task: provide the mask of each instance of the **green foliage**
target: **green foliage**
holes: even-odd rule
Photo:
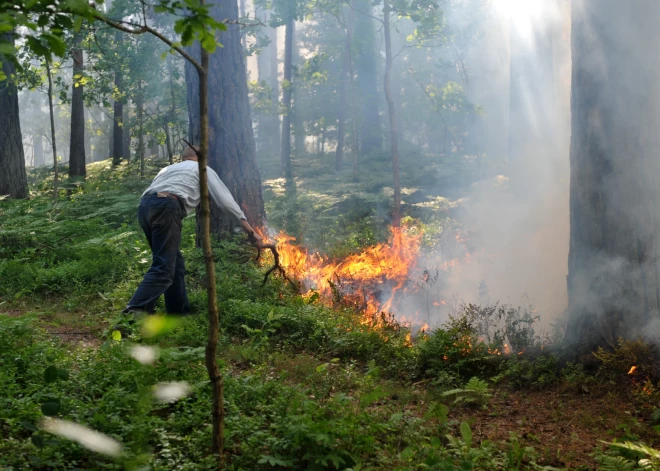
[[[452,400],[454,404],[458,405],[462,404],[471,405],[477,405],[485,408],[487,405],[492,395],[489,390],[487,382],[477,377],[473,377],[467,382],[463,388],[453,389],[442,393],[442,397]]]
[[[593,353],[594,357],[601,363],[600,372],[609,379],[620,382],[630,378],[655,378],[658,370],[658,356],[655,348],[642,340],[631,340],[619,339],[616,346],[613,350],[608,351],[600,347],[597,351]],[[632,366],[636,367],[633,373],[630,374]]]

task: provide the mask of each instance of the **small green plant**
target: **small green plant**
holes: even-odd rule
[[[442,397],[453,400],[453,403],[457,405],[477,405],[485,408],[489,402],[492,395],[489,389],[487,382],[477,377],[473,377],[467,382],[463,388],[455,389],[442,393]]]

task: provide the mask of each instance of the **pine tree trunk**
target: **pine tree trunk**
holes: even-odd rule
[[[123,117],[122,121],[123,127],[123,147],[122,156],[126,161],[130,161],[132,157],[131,152],[131,139],[132,131],[130,127],[129,127],[131,111],[131,102],[127,101],[123,107]]]
[[[339,172],[342,169],[345,140],[345,111],[347,104],[346,82],[348,81],[348,65],[350,49],[347,52],[345,48],[343,64],[339,85],[339,101],[338,116],[337,139],[337,146],[335,154],[335,172]]]
[[[658,177],[660,173],[660,135],[657,128],[660,116],[659,67],[652,59],[660,56],[660,3],[637,0],[572,0],[572,126],[570,160],[570,248],[568,266],[569,323],[565,337],[578,353],[591,352],[596,346],[613,347],[618,338],[632,339],[642,335],[657,342],[657,323],[660,305],[660,280],[658,276],[659,210],[656,202],[660,196]]]
[[[394,193],[392,226],[399,227],[401,217],[400,212],[401,198],[399,160],[398,139],[398,129],[397,125],[395,104],[392,94],[391,80],[392,66],[392,53],[390,23],[390,14],[391,10],[389,0],[384,0],[383,4],[384,26],[384,34],[386,55],[386,59],[384,85],[385,94],[389,112],[390,135],[391,141],[391,151],[393,171],[393,187]]]
[[[80,46],[82,35],[78,34],[74,39],[74,46],[72,51],[73,61],[73,77],[71,111],[71,122],[69,168],[69,178],[85,178],[86,174],[85,131],[85,114],[83,98],[83,86],[80,82],[83,72],[83,52]]]
[[[250,114],[246,74],[241,43],[240,26],[236,24],[228,24],[228,30],[219,36],[224,47],[218,48],[209,61],[209,133],[212,137],[209,144],[209,166],[215,170],[228,188],[243,211],[251,225],[258,227],[263,225],[265,218],[260,175],[256,163],[256,150]],[[194,68],[186,64],[186,75],[191,141],[200,141],[198,86],[199,79]],[[211,206],[212,224],[212,233],[219,236],[227,234],[233,226],[233,220],[223,216],[219,208],[212,202]],[[212,9],[213,16],[219,20],[236,20],[238,16],[238,7],[235,0],[215,4]],[[194,57],[200,57],[200,49],[198,44],[190,50]]]
[[[138,128],[138,140],[137,144],[139,164],[139,169],[140,177],[144,179],[144,169],[145,151],[143,119],[144,97],[143,97],[141,80],[138,80],[138,90],[136,102],[136,112]]]
[[[29,197],[24,152],[19,117],[18,93],[15,84],[9,80],[0,83],[0,196],[9,195],[10,198],[25,198]],[[15,74],[15,70],[11,62],[5,59],[0,54],[0,61],[2,65],[2,70],[8,78]],[[13,41],[13,34],[8,33],[0,35],[4,41]]]
[[[353,28],[355,13],[353,0],[349,0],[348,11],[349,17],[347,22],[346,41],[346,53],[348,69],[349,83],[351,91],[352,128],[352,143],[353,165],[353,176],[357,178],[358,168],[358,149],[359,151],[358,136],[357,105],[356,96],[356,90],[354,78],[353,57]]]
[[[272,92],[272,104],[273,110],[279,110],[279,93],[280,87],[278,78],[279,74],[278,65],[278,47],[277,43],[278,39],[277,28],[270,28],[270,38],[271,42],[269,46],[270,85]],[[280,120],[279,113],[269,117],[269,124],[270,146],[272,150],[281,149],[281,139]]]
[[[53,184],[53,197],[56,201],[58,198],[59,190],[58,185],[59,175],[57,155],[56,137],[54,117],[53,96],[53,90],[52,77],[49,60],[46,60],[46,67],[48,83],[48,89],[47,93],[48,97],[49,111],[51,134],[51,144],[53,156],[54,181]]]
[[[164,131],[166,140],[166,147],[168,158],[169,163],[170,165],[174,163],[173,150],[171,142],[171,138],[169,124],[166,118],[163,127]]]
[[[379,95],[377,59],[379,55],[376,44],[376,34],[373,23],[371,2],[367,0],[354,0],[356,12],[356,24],[354,38],[354,42],[356,46],[356,70],[357,78],[356,83],[362,111],[359,124],[360,151],[365,155],[382,149],[383,141],[379,105],[382,99]]]
[[[122,160],[124,148],[123,121],[123,100],[120,96],[115,96],[113,111],[114,115],[113,118],[114,121],[113,125],[112,164],[116,166],[120,164]],[[121,67],[118,66],[115,72],[115,87],[118,94],[122,92],[122,74]],[[119,44],[121,39],[121,33],[117,32],[115,36],[116,43]]]
[[[293,33],[295,22],[292,17],[286,24],[285,38],[283,90],[283,103],[284,113],[282,124],[281,155],[281,162],[282,174],[289,183],[293,179],[291,159],[291,119],[292,110],[291,106],[292,92],[292,78],[293,44]]]

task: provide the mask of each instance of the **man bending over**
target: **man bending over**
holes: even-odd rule
[[[143,195],[138,211],[139,223],[146,236],[152,251],[152,264],[123,313],[153,313],[158,299],[164,293],[166,312],[173,314],[186,314],[191,312],[184,279],[185,267],[180,248],[182,233],[182,219],[197,207],[200,202],[198,159],[195,149],[187,147],[182,156],[182,162],[167,166],[160,171]],[[249,234],[256,245],[261,245],[261,238],[248,223],[243,212],[233,198],[230,192],[213,169],[207,167],[209,194],[213,199],[225,212],[238,220],[245,232]]]

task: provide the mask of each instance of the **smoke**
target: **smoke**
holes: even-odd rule
[[[533,306],[541,317],[541,325],[547,329],[567,308],[567,286],[566,282],[569,239],[570,36],[570,8],[568,2],[526,2],[527,8],[514,8],[518,2],[502,0],[486,25],[483,37],[472,49],[467,61],[471,76],[471,100],[484,106],[485,113],[478,127],[481,151],[492,161],[506,161],[501,175],[473,184],[459,217],[464,237],[468,235],[475,250],[448,269],[446,285],[442,288],[444,298],[467,303],[498,302],[515,306]],[[437,311],[432,321],[435,325],[445,321],[448,309]],[[432,266],[438,261],[438,254],[426,254],[425,266]]]

